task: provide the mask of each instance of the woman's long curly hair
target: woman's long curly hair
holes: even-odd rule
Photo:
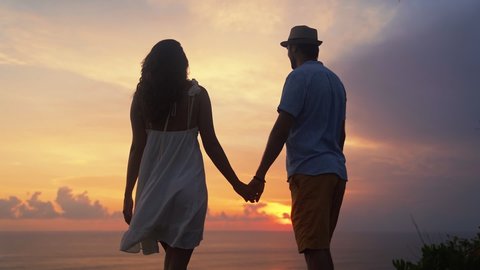
[[[148,123],[154,123],[166,117],[174,103],[180,100],[183,92],[186,88],[188,84],[187,78],[188,60],[179,42],[171,39],[167,39],[159,42],[154,46],[144,60],[142,64],[141,76],[135,94],[136,98],[138,98],[140,106],[144,119]]]

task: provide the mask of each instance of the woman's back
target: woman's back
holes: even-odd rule
[[[186,130],[198,127],[199,123],[199,119],[200,109],[202,105],[199,97],[199,93],[206,90],[201,88],[195,80],[193,80],[187,85],[189,85],[188,89],[185,89],[182,93],[181,99],[176,102],[172,105],[169,113],[164,117],[159,118],[154,121],[148,122],[143,118],[145,124],[145,128],[148,129],[166,131],[179,131]],[[139,112],[142,109],[138,108]]]
[[[252,194],[246,185],[240,181],[231,167],[215,133],[210,100],[206,90],[198,86],[195,81],[187,81],[188,60],[180,44],[174,40],[162,40],[155,45],[142,63],[142,71],[132,103],[130,117],[132,128],[132,143],[130,149],[124,198],[123,216],[130,229],[122,237],[121,250],[129,252],[139,252],[141,248],[146,253],[158,252],[158,240],[166,250],[164,269],[186,269],[194,248],[199,244],[202,237],[207,208],[207,195],[202,156],[197,138],[199,132],[206,153],[238,194],[246,199],[254,200]],[[138,178],[137,195],[133,212],[134,203],[132,194]]]
[[[171,246],[187,249],[193,248],[199,244],[202,238],[203,226],[207,208],[207,194],[203,162],[197,138],[198,131],[197,124],[192,122],[196,101],[196,97],[200,91],[198,84],[194,81],[191,87],[175,106],[171,107],[169,119],[158,122],[146,129],[147,139],[142,158],[140,167],[137,187],[135,212],[129,228],[122,241],[122,250],[130,252],[137,252],[141,249],[147,254],[159,251],[156,243],[158,239]]]

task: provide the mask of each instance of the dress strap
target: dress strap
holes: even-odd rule
[[[176,102],[175,102],[168,112],[164,127],[163,131],[165,132],[167,129],[168,124],[169,122],[170,116],[175,116],[176,114]]]
[[[187,129],[190,129],[192,113],[193,113],[193,109],[195,97],[201,90],[201,89],[198,83],[195,79],[192,79],[192,85],[188,92],[189,99],[188,108],[188,114],[187,125]]]
[[[195,96],[192,96],[190,99],[190,101],[188,107],[188,116],[187,125],[187,129],[190,129],[191,119],[192,114],[193,110],[194,100],[195,100]]]
[[[167,129],[168,124],[170,116],[170,112],[167,116],[167,119],[166,119],[163,131],[165,132]]]
[[[191,119],[192,116],[195,97],[200,91],[200,87],[195,79],[192,80],[192,85],[188,92],[188,103],[187,108],[188,112],[187,125],[187,129],[190,129]],[[175,102],[172,107],[170,109],[166,119],[163,131],[166,131],[168,126],[170,116],[175,116],[176,114],[177,105]]]

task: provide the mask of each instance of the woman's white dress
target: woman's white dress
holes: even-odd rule
[[[197,82],[193,80],[193,85],[189,91],[189,108],[187,130],[179,131],[166,131],[168,120],[163,131],[147,129],[147,140],[141,162],[137,186],[134,213],[128,230],[124,233],[121,243],[121,251],[137,253],[142,250],[144,254],[149,254],[159,252],[158,241],[164,242],[172,247],[187,249],[192,249],[198,245],[202,239],[207,208],[207,193],[203,161],[197,138],[198,134],[198,128],[190,128],[191,108],[195,96],[200,90]]]

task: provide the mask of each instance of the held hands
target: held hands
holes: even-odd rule
[[[263,193],[265,185],[265,180],[262,179],[255,176],[254,176],[248,185],[248,186],[253,193],[254,195],[254,200],[255,202],[259,202],[260,198]]]
[[[237,194],[239,194],[247,203],[247,201],[252,203],[255,202],[255,194],[253,190],[251,190],[249,186],[244,183],[240,181],[237,181],[233,186],[234,189]]]
[[[251,182],[247,185],[240,181],[233,185],[234,190],[247,202],[252,202],[250,203],[259,202],[261,196],[263,192],[265,184],[265,181],[261,179],[255,177],[250,181]]]

